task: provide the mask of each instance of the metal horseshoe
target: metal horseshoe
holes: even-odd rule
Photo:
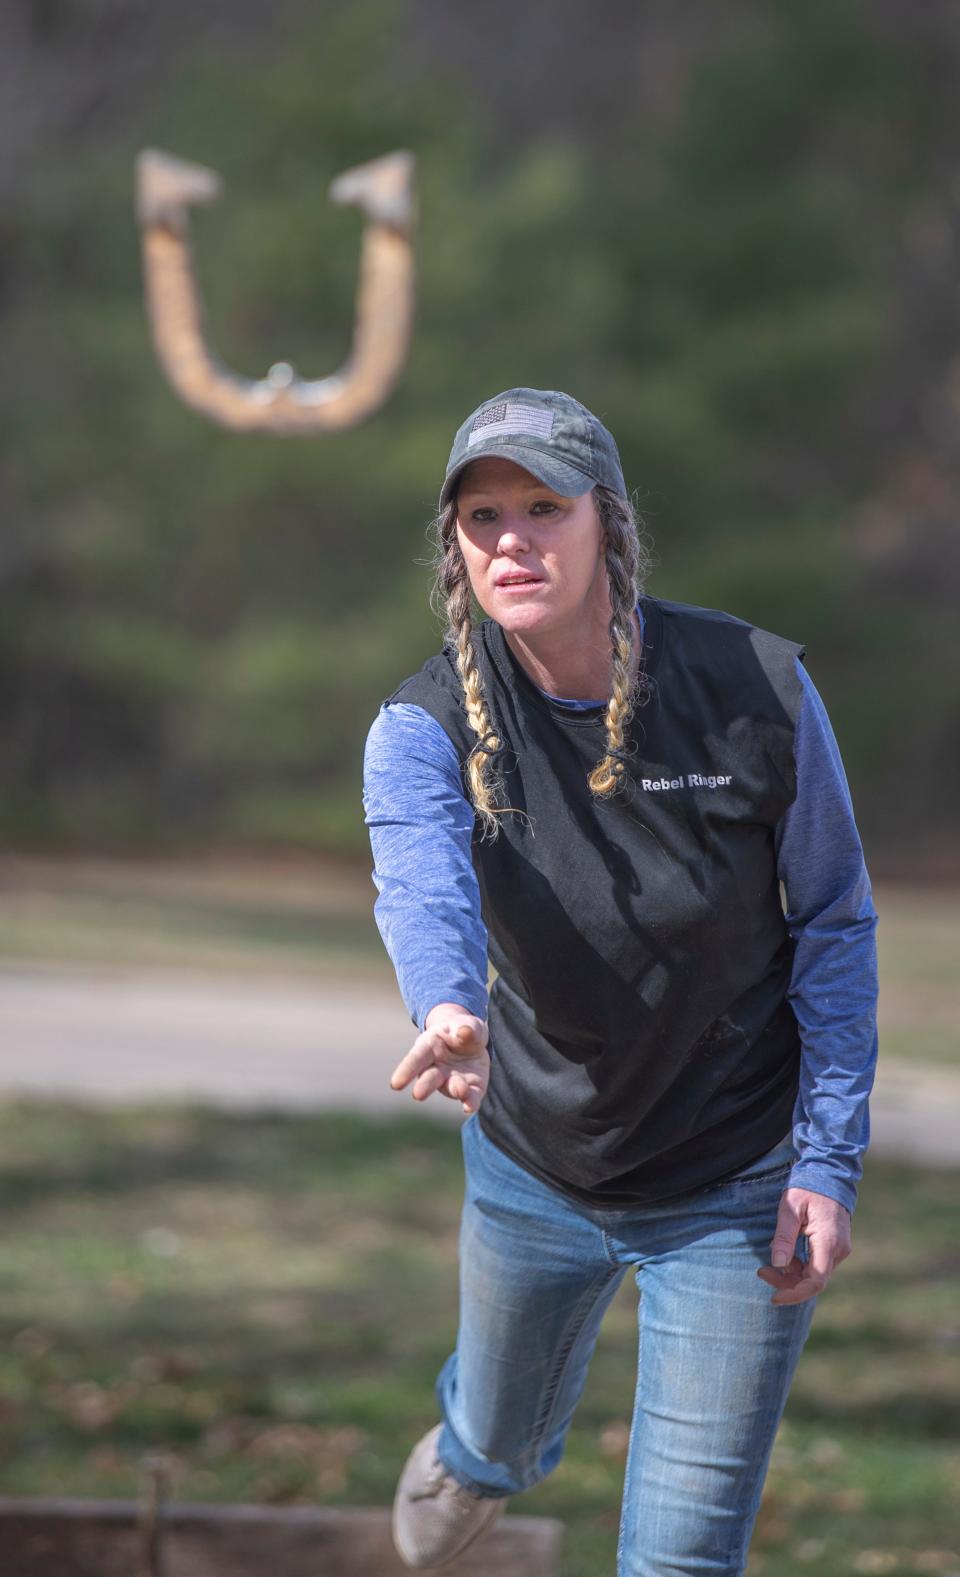
[[[145,296],[152,337],[161,367],[185,404],[233,430],[307,434],[356,426],[383,403],[400,376],[409,346],[414,305],[413,218],[413,154],[401,150],[339,174],[328,191],[332,202],[360,207],[365,217],[353,344],[346,363],[333,375],[317,380],[302,380],[288,362],[277,363],[261,380],[243,379],[218,362],[207,347],[189,237],[190,205],[214,201],[223,187],[216,171],[149,148],[138,155],[136,211],[141,230]]]

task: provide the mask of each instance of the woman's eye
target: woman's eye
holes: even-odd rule
[[[477,523],[488,523],[498,518],[496,508],[492,506],[479,506],[470,512],[470,520]],[[540,500],[534,502],[530,507],[530,514],[536,514],[549,515],[557,512],[557,505],[550,500]]]

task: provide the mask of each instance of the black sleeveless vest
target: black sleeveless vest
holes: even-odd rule
[[[723,612],[645,596],[641,600],[648,699],[635,710],[626,746],[631,753],[626,781],[609,801],[592,797],[586,777],[604,754],[604,706],[574,712],[547,699],[518,664],[497,621],[486,619],[474,633],[490,718],[504,745],[493,761],[516,813],[501,814],[498,839],[482,841],[479,819],[471,845],[492,961],[498,972],[489,997],[491,1080],[478,1117],[487,1136],[524,1168],[575,1200],[612,1209],[659,1201],[721,1180],[759,1157],[789,1132],[798,1086],[800,1047],[797,1019],[787,998],[794,947],[782,911],[774,854],[773,830],[796,794],[794,736],[802,689],[794,664],[806,648]],[[439,722],[457,749],[466,794],[465,760],[477,741],[468,721],[454,651],[446,646],[388,698],[421,706]]]

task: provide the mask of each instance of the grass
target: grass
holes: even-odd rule
[[[884,1056],[960,1066],[960,976],[956,964],[960,951],[960,898],[953,888],[915,888],[898,886],[879,890],[874,898],[880,919],[877,931],[881,987],[879,1025],[881,1050]]]
[[[0,1184],[6,1217],[0,1269],[0,1493],[133,1496],[140,1457],[159,1448],[169,1454],[176,1498],[290,1504],[387,1504],[409,1446],[435,1419],[433,1383],[456,1329],[456,1234],[463,1185],[458,1133],[415,1114],[378,1121],[352,1115],[224,1115],[200,1108],[143,1108],[116,1113],[20,1100],[0,1107]],[[960,1489],[960,1332],[954,1176],[868,1159],[855,1224],[855,1250],[821,1300],[781,1428],[754,1539],[750,1575],[960,1572],[955,1510]],[[561,1467],[514,1509],[561,1517],[567,1527],[560,1577],[594,1577],[613,1568],[635,1360],[635,1290],[627,1277],[608,1314]]]
[[[134,1496],[141,1457],[161,1447],[169,1458],[176,1498],[290,1504],[387,1504],[410,1443],[435,1420],[433,1382],[456,1334],[456,1235],[463,1178],[457,1133],[419,1117],[224,1115],[200,1108],[93,1109],[19,1101],[0,1106],[0,1188],[5,1210],[4,1252],[0,1259],[0,1494]],[[960,1496],[960,1274],[953,1174],[895,1165],[868,1155],[855,1224],[855,1251],[822,1298],[780,1430],[753,1543],[749,1575],[960,1573],[955,1507]],[[20,961],[201,970],[394,979],[373,921],[370,870],[315,860],[68,860],[8,857],[1,860],[0,966]],[[613,1569],[635,1360],[635,1289],[627,1277],[609,1312],[561,1467],[515,1509],[560,1517],[567,1527],[560,1577],[593,1577]],[[902,885],[878,886],[882,1055],[960,1065],[960,895]]]
[[[8,857],[0,859],[4,901],[0,918],[0,964],[26,961],[173,967],[208,973],[223,969],[249,973],[361,973],[393,978],[372,914],[376,893],[368,869],[312,857],[293,862],[206,858],[174,860]]]
[[[7,857],[1,859],[0,966],[26,960],[97,965],[168,966],[205,972],[226,971],[369,977],[393,989],[394,977],[373,919],[375,892],[367,863],[347,864],[305,856],[285,861],[214,857],[160,861]],[[960,1067],[960,890],[879,883],[875,887],[881,984],[879,1024],[883,1057]]]

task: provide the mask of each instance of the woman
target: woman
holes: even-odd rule
[[[462,1104],[466,1185],[460,1236],[460,1320],[457,1342],[435,1383],[441,1420],[414,1446],[397,1487],[393,1527],[398,1552],[410,1567],[443,1566],[489,1530],[508,1499],[557,1467],[604,1313],[629,1266],[638,1282],[640,1349],[619,1536],[618,1577],[742,1572],[773,1441],[818,1295],[850,1249],[850,1220],[869,1132],[867,1103],[876,1057],[876,915],[836,741],[797,644],[720,611],[652,598],[642,589],[647,562],[613,438],[594,415],[568,395],[518,387],[484,402],[457,431],[440,499],[436,591],[448,623],[444,647],[383,704],[366,743],[364,801],[375,861],[376,917],[418,1035],[390,1081],[420,1101],[438,1093]],[[498,974],[487,994],[487,952]],[[471,597],[487,616],[475,629]]]

